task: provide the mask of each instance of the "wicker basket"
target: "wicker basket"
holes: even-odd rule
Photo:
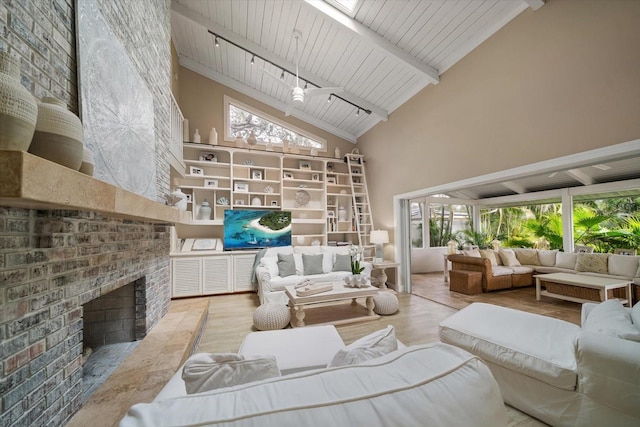
[[[545,281],[541,281],[541,286],[551,293],[570,297],[599,302],[601,301],[600,292],[598,289],[588,288]],[[607,291],[607,298],[617,298],[626,299],[625,288],[618,288],[616,289],[611,289]]]

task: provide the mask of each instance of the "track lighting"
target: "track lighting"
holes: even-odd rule
[[[273,62],[259,55],[232,41],[209,30],[208,33],[214,36],[214,41],[215,47],[220,47],[220,39],[231,45],[251,55],[250,65],[254,65],[256,57],[264,62],[272,65],[282,70],[280,77],[283,81],[285,77],[285,72],[295,76],[297,74],[290,71],[280,65]],[[357,108],[356,115],[358,117],[361,111],[371,115],[371,110],[363,108],[343,97],[334,94],[330,94],[327,100],[327,103],[332,102],[333,97],[337,98],[342,101],[356,108]],[[304,89],[306,90],[309,86],[322,87],[320,85],[301,78],[301,80],[305,81]]]

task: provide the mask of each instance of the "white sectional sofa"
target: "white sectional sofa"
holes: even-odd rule
[[[133,405],[120,423],[121,427],[209,425],[224,426],[270,426],[341,427],[364,426],[378,427],[391,426],[461,426],[494,427],[506,426],[506,414],[499,388],[486,365],[477,357],[461,349],[445,344],[433,344],[407,347],[359,364],[306,371],[188,395],[176,381],[170,381],[171,386],[179,389],[160,393],[163,397],[150,403]]]
[[[336,271],[336,255],[348,256],[348,246],[339,247],[331,246],[287,246],[267,249],[257,266],[255,271],[258,283],[258,294],[261,304],[270,303],[287,304],[288,300],[284,292],[284,286],[295,285],[307,279],[319,282],[330,281],[338,281],[351,274],[351,270],[344,270]],[[278,266],[278,254],[287,255],[294,254],[295,264],[295,273],[282,278]],[[305,267],[304,260],[307,255],[322,255],[322,269],[320,274],[305,274]],[[365,269],[361,274],[370,280],[372,265],[368,262],[360,262]]]
[[[582,327],[560,320],[484,303],[474,303],[458,312],[441,323],[439,334],[442,341],[459,347],[479,356],[487,363],[499,385],[506,403],[553,426],[601,427],[606,426],[640,426],[640,305],[636,304],[632,309],[624,307],[615,299],[598,304],[583,304]]]
[[[490,250],[478,251],[468,251],[464,254],[449,255],[448,259],[452,262],[452,270],[474,271],[483,272],[482,285],[482,291],[487,292],[493,290],[533,285],[533,274],[560,273],[559,272],[589,275],[633,281],[636,285],[640,286],[640,256],[634,256],[610,254],[597,254],[567,253],[555,250],[545,250],[510,248],[498,252]],[[510,257],[511,252],[514,256]]]

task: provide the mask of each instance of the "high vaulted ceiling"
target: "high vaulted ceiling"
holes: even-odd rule
[[[311,83],[309,87],[343,87],[344,91],[336,94],[346,100],[334,99],[327,103],[327,96],[308,97],[302,107],[293,110],[291,115],[353,142],[360,136],[429,84],[437,84],[442,73],[527,8],[539,9],[545,0],[359,0],[351,18],[321,0],[172,0],[171,26],[173,39],[181,65],[285,112],[291,91],[261,69],[279,76],[283,69],[295,73],[295,50],[294,29],[302,34],[299,45],[300,77]],[[284,80],[291,86],[295,85],[295,75],[286,73]],[[214,34],[219,35],[219,47],[215,46]]]

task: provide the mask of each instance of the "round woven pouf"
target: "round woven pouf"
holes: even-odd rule
[[[290,312],[288,306],[281,304],[266,303],[258,307],[254,313],[253,319],[255,328],[258,330],[275,330],[284,328],[290,323]]]
[[[381,292],[374,296],[373,299],[375,305],[374,310],[375,313],[381,315],[391,315],[397,312],[399,307],[399,303],[396,295],[391,292]]]

